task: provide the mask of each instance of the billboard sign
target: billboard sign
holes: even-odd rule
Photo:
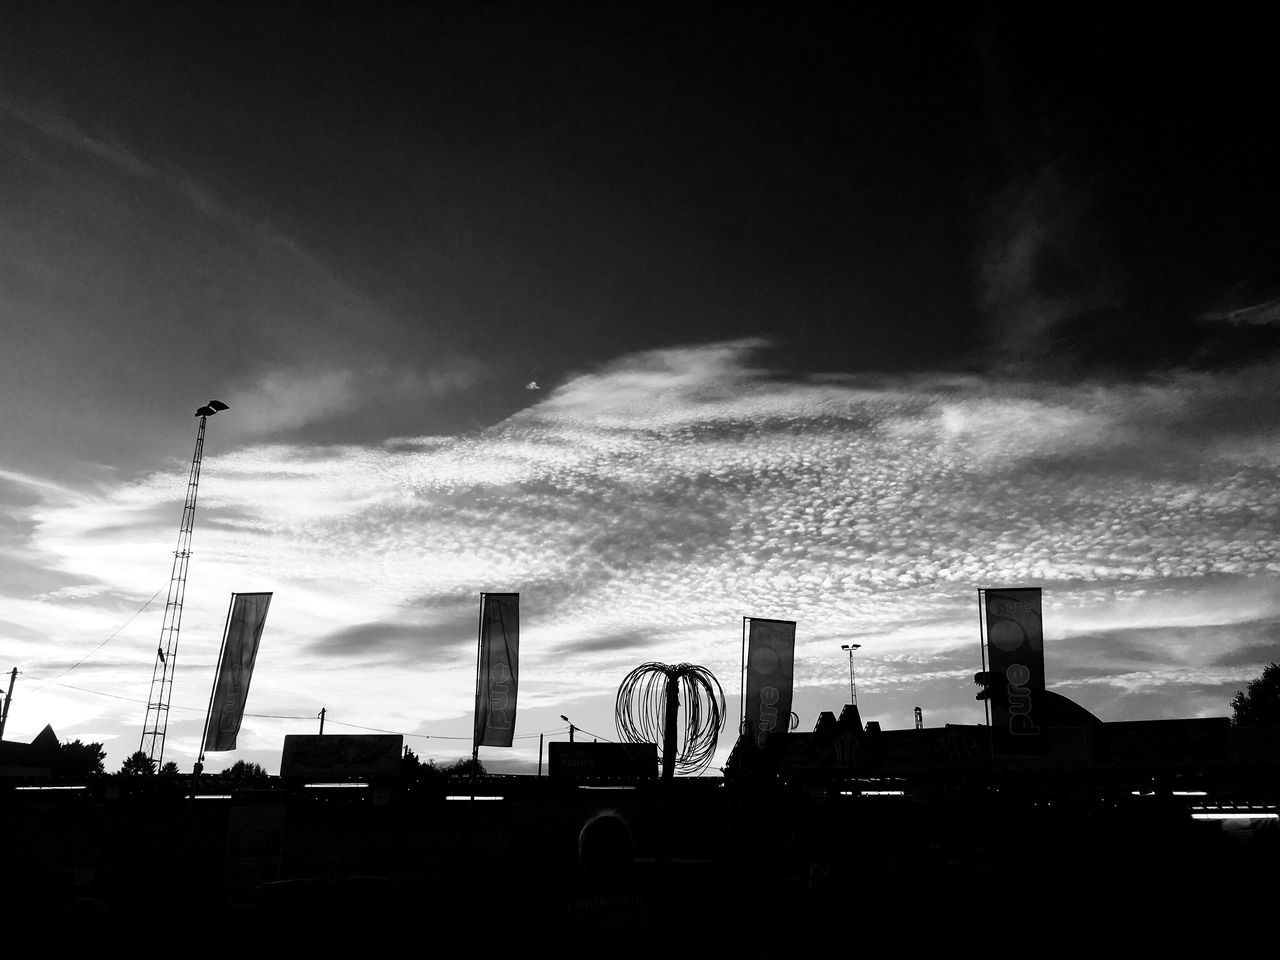
[[[403,735],[364,734],[360,735],[285,735],[281,765],[281,777],[323,780],[366,779],[399,776],[403,751]]]

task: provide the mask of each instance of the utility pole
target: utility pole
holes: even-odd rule
[[[16,667],[12,669],[7,693],[3,704],[3,708],[0,712],[0,740],[2,740],[5,727],[6,726],[16,677],[19,671]]]
[[[323,736],[323,731],[326,712],[326,708],[322,708],[318,715],[319,721],[319,734]]]
[[[210,400],[208,404],[198,409],[194,414],[200,419],[183,512],[162,625],[139,750],[145,752],[158,768],[163,757],[185,591],[207,419],[229,406],[220,401]]]

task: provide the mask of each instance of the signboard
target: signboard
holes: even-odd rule
[[[1149,721],[1122,721],[1103,724],[1092,731],[1095,763],[1100,766],[1150,768],[1160,767],[1177,768],[1230,762],[1232,730],[1229,717],[1176,719]]]
[[[554,741],[549,744],[549,774],[554,777],[575,778],[655,779],[658,768],[657,744],[652,743],[590,743]]]
[[[403,735],[285,735],[281,766],[281,777],[323,780],[362,779],[399,776],[403,750]]]

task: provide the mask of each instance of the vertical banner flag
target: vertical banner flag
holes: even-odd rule
[[[245,707],[253,669],[272,593],[234,593],[224,636],[204,746],[207,751],[228,751],[236,749],[236,740]]]
[[[1039,722],[1039,706],[1045,686],[1041,588],[1014,588],[1010,589],[986,589],[985,606],[989,670],[994,677],[991,699],[993,748],[997,753],[1020,754],[1041,752],[1044,743]]]
[[[519,637],[519,594],[483,593],[481,597],[479,652],[473,746],[512,746],[517,700]]]
[[[790,727],[792,696],[792,683],[796,622],[764,619],[748,618],[749,628],[746,661],[746,682],[744,700],[745,721],[756,744],[762,747],[770,736],[787,732]]]

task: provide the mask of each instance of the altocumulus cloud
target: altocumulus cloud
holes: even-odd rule
[[[474,598],[479,590],[521,590],[523,597],[523,690],[550,703],[566,696],[610,698],[625,670],[645,659],[704,662],[735,688],[742,615],[797,619],[799,703],[832,708],[848,675],[834,642],[858,637],[864,644],[859,688],[908,713],[912,684],[940,697],[930,719],[975,719],[967,676],[977,661],[975,587],[1019,584],[1044,586],[1051,677],[1106,718],[1226,712],[1221,690],[1251,671],[1233,651],[1267,649],[1277,622],[1280,527],[1274,418],[1256,411],[1277,378],[1274,366],[1258,366],[1227,380],[1200,372],[1126,384],[1065,385],[965,376],[787,378],[758,364],[762,343],[745,341],[650,352],[574,377],[510,419],[474,435],[398,438],[376,446],[255,445],[206,458],[189,620],[220,625],[219,597],[232,590],[273,589],[272,652],[290,682],[255,681],[255,695],[287,697],[325,688],[327,669],[340,664],[344,683],[361,693],[365,720],[384,726],[467,716]],[[30,555],[88,590],[19,599],[18,618],[65,602],[103,606],[102,618],[155,589],[159,546],[170,539],[185,479],[159,474],[70,503],[57,497],[31,509]]]

